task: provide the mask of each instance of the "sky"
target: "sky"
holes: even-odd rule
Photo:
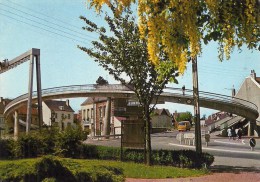
[[[90,19],[100,25],[104,25],[104,21],[102,16],[96,14],[94,10],[90,10],[86,4],[87,0],[46,0],[42,1],[28,0],[0,0],[0,61],[4,59],[12,59],[33,48],[38,48],[41,52],[41,67],[42,89],[47,88],[72,85],[94,84],[99,76],[101,76],[109,81],[109,83],[117,83],[114,79],[95,62],[82,51],[77,48],[77,44],[85,47],[90,46],[92,40],[97,40],[96,36],[85,31],[80,27],[84,26],[84,22],[78,18],[82,15]],[[258,77],[260,74],[260,52],[248,50],[245,46],[241,51],[234,49],[230,60],[221,62],[218,59],[218,44],[213,42],[207,45],[203,45],[202,53],[198,58],[198,68],[199,90],[209,92],[231,96],[231,87],[233,87],[238,90],[246,77],[250,76],[250,71],[254,69]],[[0,75],[0,97],[9,98],[14,98],[19,96],[28,92],[29,62],[27,61],[19,66]],[[189,63],[184,74],[177,78],[180,84],[168,84],[169,87],[181,88],[184,84],[187,89],[192,89],[192,80],[191,63]],[[193,113],[193,107],[191,106],[169,103],[162,105],[158,105],[158,108],[166,108],[173,112],[176,110],[179,112],[189,111]],[[76,111],[80,110],[80,105],[86,98],[70,99],[71,107]],[[201,115],[208,115],[217,111],[201,108]]]

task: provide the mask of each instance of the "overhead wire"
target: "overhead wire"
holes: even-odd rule
[[[54,25],[68,30],[75,33],[85,36],[95,39],[97,38],[81,33],[83,32],[80,32],[67,27],[61,25],[56,23],[54,23],[50,21],[32,14],[26,12],[10,6],[3,3],[0,3],[0,5],[2,5],[6,7],[10,8],[16,11],[18,11],[22,13],[26,14],[30,16],[46,22]],[[41,14],[51,19],[56,19],[54,20],[64,23],[62,24],[67,24],[67,23],[60,20],[58,20],[53,17],[40,13]],[[27,9],[38,14],[39,14],[39,12],[34,11],[28,8],[25,9]],[[19,6],[24,7],[24,6],[19,5]],[[74,27],[77,27],[73,25],[71,25]],[[13,3],[16,4],[18,3]],[[11,2],[10,0],[9,2]],[[77,28],[79,28],[78,26]]]
[[[7,15],[3,14],[0,12],[0,15],[4,16],[17,21],[28,25],[31,26],[32,26],[39,29],[46,31],[50,33],[58,35],[62,37],[64,37],[70,39],[74,41],[80,42],[85,44],[86,42],[80,40],[74,39],[76,38],[69,37],[65,35],[60,34],[56,32],[54,32],[50,30],[46,29],[42,27],[36,26],[38,25],[31,24],[27,22],[20,20],[17,19]]]
[[[61,30],[52,26],[47,25],[42,23],[23,16],[16,14],[16,13],[1,9],[4,11],[16,16],[18,16],[30,21],[41,25],[50,28],[51,30],[46,29],[41,27],[34,24],[31,24],[6,15],[0,13],[1,15],[23,23],[48,32],[57,35],[70,39],[77,42],[86,43],[85,41],[79,40],[77,38],[86,40],[87,41],[91,42],[92,40]],[[216,67],[218,66],[210,67],[203,65],[199,65],[199,69],[200,71],[218,75],[219,74],[226,74],[230,77],[237,77],[233,75],[241,76],[241,72],[244,73],[248,71],[243,69],[239,70],[234,70],[234,68],[230,69],[226,69],[222,67]],[[31,14],[18,9],[2,3],[0,3],[0,5],[3,5],[7,7],[15,10],[33,17],[46,22],[73,32],[78,34],[93,38],[92,36],[86,35],[82,33],[60,25],[56,23],[54,23],[50,21]],[[48,17],[57,21],[67,24],[67,22],[65,22],[56,18],[47,15],[37,11],[35,11],[20,4],[9,0],[5,0],[12,3],[16,5],[29,10],[32,12],[43,15],[43,16]],[[67,35],[63,35],[53,31],[53,30],[61,32]],[[77,28],[79,27],[69,24],[69,25]],[[68,35],[70,36],[65,36]],[[71,36],[73,37],[68,37]]]
[[[69,24],[69,23],[57,18],[50,16],[49,16],[46,14],[39,12],[41,11],[36,11],[32,9],[22,5],[16,2],[14,2],[10,0],[4,0],[14,4],[19,6],[23,8],[32,11],[30,12],[34,12],[41,15],[42,15],[46,17],[51,18],[62,23],[66,25],[70,25],[70,26],[78,29],[78,26],[71,24]]]
[[[68,35],[83,39],[91,42],[93,40],[91,40],[81,37],[76,36],[65,31],[49,26],[40,22],[38,22],[29,18],[27,18],[18,14],[11,12],[7,10],[1,9],[0,7],[0,10],[7,12],[11,14],[19,17],[30,21],[41,25],[49,28],[63,33]]]
[[[92,42],[93,41],[97,40],[97,38],[78,32],[55,23],[53,23],[49,21],[44,19],[28,13],[17,9],[7,5],[0,2],[0,6],[3,5],[6,7],[10,8],[8,9],[13,9],[19,12],[30,16],[46,22],[47,24],[42,23],[36,20],[29,18],[26,17],[8,10],[0,8],[0,10],[8,13],[9,14],[4,14],[0,12],[0,15],[4,16],[8,18],[19,22],[33,27],[39,29],[40,29],[53,34],[58,35],[63,38],[65,38],[78,42],[86,44],[87,43],[88,44]],[[72,33],[70,31],[74,32],[77,33],[81,34],[81,35],[93,38],[95,40],[90,40],[90,39],[79,36]],[[56,28],[48,24],[52,24],[59,27],[59,28]],[[60,27],[64,28],[69,31],[67,31],[61,30]],[[20,18],[24,19],[27,21],[25,21],[18,19]],[[9,15],[13,15],[19,18],[12,17],[12,16]],[[46,16],[49,17],[51,16]],[[37,26],[40,25],[42,26]]]

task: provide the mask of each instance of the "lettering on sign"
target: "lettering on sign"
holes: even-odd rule
[[[192,139],[195,138],[195,134],[193,133],[185,133],[184,136],[184,138],[188,139]]]

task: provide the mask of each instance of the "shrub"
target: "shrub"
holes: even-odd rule
[[[80,156],[82,145],[81,147],[81,142],[83,138],[82,131],[80,127],[72,128],[74,127],[67,127],[65,130],[65,131],[59,133],[56,148],[56,153],[61,156],[68,157],[78,157]]]
[[[14,140],[10,139],[0,139],[0,159],[14,158],[13,157],[13,152]]]
[[[38,179],[42,180],[45,178],[54,178],[58,181],[66,181],[70,182],[71,181],[75,181],[75,177],[73,175],[70,170],[63,166],[60,161],[51,156],[45,156],[37,163],[36,164],[37,173]]]
[[[190,150],[179,150],[175,151],[169,150],[153,150],[152,153],[152,158],[153,164],[160,165],[165,165],[181,167],[192,168],[200,168],[205,166],[210,166],[214,161],[214,157],[211,155],[207,153],[198,154],[194,151]],[[83,145],[82,148],[83,148],[82,153],[82,158],[95,159],[100,159],[119,160],[120,158],[120,148],[107,147],[101,146],[87,145]],[[141,163],[144,162],[144,151],[140,149],[123,149],[123,160],[125,161],[129,161]]]
[[[39,132],[39,138],[40,136],[43,143],[42,150],[42,154],[46,155],[50,154],[54,154],[56,150],[56,144],[58,140],[59,129],[54,127],[49,127],[51,128],[43,128],[42,131]]]
[[[17,182],[21,181],[32,182],[36,181],[55,182],[69,182],[73,181],[78,182],[92,182],[96,181],[115,182],[120,182],[124,181],[123,172],[121,168],[101,165],[97,166],[87,165],[81,166],[80,162],[75,161],[67,159],[62,159],[52,156],[45,156],[44,158],[10,161],[6,162],[0,165],[0,181],[12,181]]]
[[[38,134],[33,133],[29,133],[31,134],[25,134],[19,137],[17,141],[15,142],[14,151],[14,155],[19,158],[26,158],[37,157],[40,152],[41,154],[41,150],[43,146],[43,143],[41,139]]]
[[[139,163],[144,162],[144,151],[139,149],[125,149],[123,152],[123,160],[127,161],[131,161]]]

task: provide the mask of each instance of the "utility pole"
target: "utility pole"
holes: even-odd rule
[[[192,69],[193,85],[193,89],[194,107],[195,125],[195,138],[196,152],[198,153],[202,153],[201,136],[200,118],[200,110],[199,97],[198,78],[197,61],[197,56],[196,58],[192,58]]]

